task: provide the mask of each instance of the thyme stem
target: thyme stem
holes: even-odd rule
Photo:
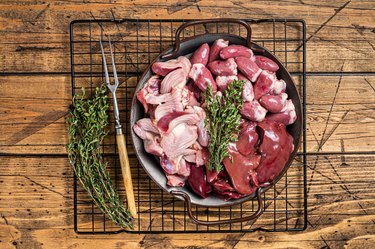
[[[229,84],[222,97],[218,94],[214,94],[212,87],[209,85],[205,92],[206,108],[206,115],[205,124],[210,136],[210,140],[208,148],[209,150],[210,156],[208,164],[208,168],[211,170],[215,169],[217,172],[221,171],[223,167],[221,163],[225,157],[229,155],[227,149],[230,142],[234,142],[238,140],[239,127],[241,116],[239,112],[243,105],[242,94],[243,87],[245,82],[243,81],[236,80]]]
[[[97,87],[95,94],[92,99],[87,99],[83,87],[81,95],[75,95],[73,99],[73,106],[67,119],[67,126],[69,142],[66,146],[70,163],[83,187],[88,193],[94,202],[102,212],[106,213],[109,218],[116,224],[123,228],[134,229],[133,219],[129,211],[123,205],[107,170],[107,163],[104,162],[100,146],[104,138],[109,132],[105,129],[108,125],[108,116],[107,111],[109,106],[108,104],[106,86]]]

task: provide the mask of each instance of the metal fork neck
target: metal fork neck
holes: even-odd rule
[[[121,125],[120,126],[120,127],[115,126],[117,127],[115,127],[116,133],[118,135],[122,135],[123,133],[123,131]]]
[[[121,135],[122,133],[122,126],[120,120],[120,116],[118,106],[116,94],[116,93],[115,89],[113,92],[111,88],[108,88],[111,90],[113,99],[113,107],[115,119],[115,123],[116,133],[119,134],[117,130],[121,130]]]

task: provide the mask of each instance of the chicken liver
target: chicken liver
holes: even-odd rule
[[[261,160],[259,165],[256,169],[257,174],[257,178],[260,184],[269,183],[273,181],[273,179],[279,175],[283,169],[289,158],[290,154],[293,150],[293,139],[291,135],[286,131],[285,125],[274,121],[268,120],[264,120],[258,124],[257,128],[260,136],[260,141],[261,141],[259,150],[261,154]]]
[[[250,173],[258,166],[260,159],[260,155],[252,154],[248,156],[245,156],[238,152],[238,150],[235,144],[231,143],[228,148],[230,156],[226,157],[223,161],[225,168],[228,173],[229,177],[234,188],[238,193],[247,195],[253,193],[255,189],[250,185],[250,180],[254,174]]]

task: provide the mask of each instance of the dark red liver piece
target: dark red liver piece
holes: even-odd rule
[[[229,184],[231,183],[227,182],[229,181],[224,179],[220,179],[218,180],[212,184],[213,188],[217,191],[221,192],[230,191],[232,192],[236,190]]]
[[[269,183],[273,181],[273,179],[279,175],[283,169],[289,158],[290,154],[293,150],[293,139],[291,135],[286,131],[285,125],[274,121],[268,120],[264,120],[258,124],[257,128],[259,133],[261,143],[259,149],[262,157],[259,165],[256,169],[257,174],[257,178],[260,184]]]
[[[256,130],[256,123],[254,122],[247,122],[242,125],[239,135],[239,138],[236,144],[239,152],[244,155],[248,155],[255,150],[254,148],[258,141],[258,134]]]
[[[240,194],[237,192],[226,191],[222,192],[217,191],[215,192],[217,196],[217,197],[225,201],[227,201],[233,199],[238,199],[244,197],[244,195]]]
[[[207,163],[206,165],[205,168],[206,166],[207,178],[207,182],[211,183],[217,180],[219,172],[218,173],[215,169],[213,170],[208,169]]]
[[[195,165],[191,165],[191,172],[188,178],[188,181],[189,185],[195,193],[204,198],[208,197],[207,196],[207,189],[206,176],[205,172],[204,167],[198,167]]]
[[[251,172],[258,166],[260,159],[260,155],[252,154],[245,156],[238,152],[235,144],[231,143],[228,149],[230,156],[225,158],[223,162],[232,184],[234,188],[238,193],[247,195],[253,193],[255,189],[250,185],[250,180],[254,174]]]

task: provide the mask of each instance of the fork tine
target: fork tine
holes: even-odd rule
[[[104,51],[104,50],[101,38],[100,39],[100,44],[102,55],[103,62],[105,73],[105,77],[107,85],[110,85],[110,80],[108,72],[108,69],[105,56]]]
[[[109,44],[111,57],[112,63],[113,72],[114,76],[115,86],[117,87],[119,84],[118,76],[117,75],[117,71],[116,69],[114,56],[112,50],[112,44],[110,40],[110,36],[109,38]]]

